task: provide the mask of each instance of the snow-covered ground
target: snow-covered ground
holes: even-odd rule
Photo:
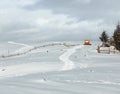
[[[43,47],[35,50],[33,50],[29,53],[18,56],[6,58],[0,58],[0,94],[120,94],[120,59],[120,55],[108,54],[98,54],[96,50],[97,45],[93,44],[92,46],[85,46],[81,44],[79,45],[67,47],[63,45],[59,45]],[[24,51],[27,49],[31,49],[35,45],[31,45],[9,41],[6,47],[0,46],[1,52],[0,50],[0,54],[8,52],[8,48],[10,51],[9,53],[16,53]]]

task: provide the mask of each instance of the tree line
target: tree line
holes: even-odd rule
[[[101,44],[102,47],[107,47],[114,46],[116,50],[119,50],[120,52],[120,27],[119,23],[116,27],[116,29],[115,29],[113,34],[112,37],[109,37],[107,33],[105,32],[107,31],[103,31],[99,38],[102,42],[102,46]]]

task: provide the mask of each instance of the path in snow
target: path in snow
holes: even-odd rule
[[[80,80],[66,80],[66,82],[74,83],[78,83],[91,84],[97,84],[110,85],[119,85],[120,87],[120,82],[115,82],[103,80],[93,81]]]
[[[8,41],[9,44],[18,45],[24,46],[23,47],[15,51],[14,54],[17,53],[23,53],[27,51],[28,49],[32,49],[34,47],[26,44],[25,44],[12,41]]]
[[[84,46],[82,45],[78,46],[76,46],[67,50],[64,54],[59,57],[60,60],[64,62],[64,66],[63,66],[62,70],[69,70],[75,68],[74,62],[69,59],[72,54],[76,52],[77,49],[80,49]],[[82,63],[81,66],[81,67],[85,67]]]
[[[17,56],[25,54],[29,52],[34,49],[34,46],[26,45],[28,44],[19,43],[12,41],[8,41],[9,44],[18,45],[22,46],[22,47],[18,49],[14,52],[7,54],[9,53],[0,55],[1,58],[4,58]]]
[[[29,45],[21,43],[19,43],[12,41],[8,41],[9,44],[19,45],[24,46],[29,46]]]

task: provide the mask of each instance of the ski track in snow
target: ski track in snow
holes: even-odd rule
[[[20,43],[19,43],[12,41],[8,41],[9,44],[18,45],[24,46],[23,47],[15,51],[14,53],[18,53],[28,51],[26,50],[30,49],[34,47],[26,44]]]
[[[72,80],[74,81],[70,80],[66,80],[66,82],[74,83],[78,83],[91,84],[98,84],[111,85],[120,85],[120,83],[108,81],[102,80],[94,81],[90,81],[80,80],[82,81],[78,80]]]
[[[29,46],[29,45],[21,43],[19,43],[12,41],[8,41],[9,44],[20,45],[25,46]]]
[[[75,53],[77,49],[80,49],[84,46],[82,45],[78,46],[76,46],[67,50],[64,54],[59,57],[60,60],[64,62],[64,65],[62,69],[63,71],[66,70],[70,70],[74,68],[75,68],[75,66],[74,62],[69,59],[71,55]],[[79,68],[86,68],[87,67],[86,64],[81,64],[81,67]]]

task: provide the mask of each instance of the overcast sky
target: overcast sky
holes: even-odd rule
[[[98,40],[99,34],[105,29],[108,33],[112,34],[116,24],[117,24],[120,19],[120,0],[1,0],[0,3],[0,32],[1,38],[0,36],[0,41],[31,41],[35,40],[46,41],[64,41],[81,40],[85,39]]]

